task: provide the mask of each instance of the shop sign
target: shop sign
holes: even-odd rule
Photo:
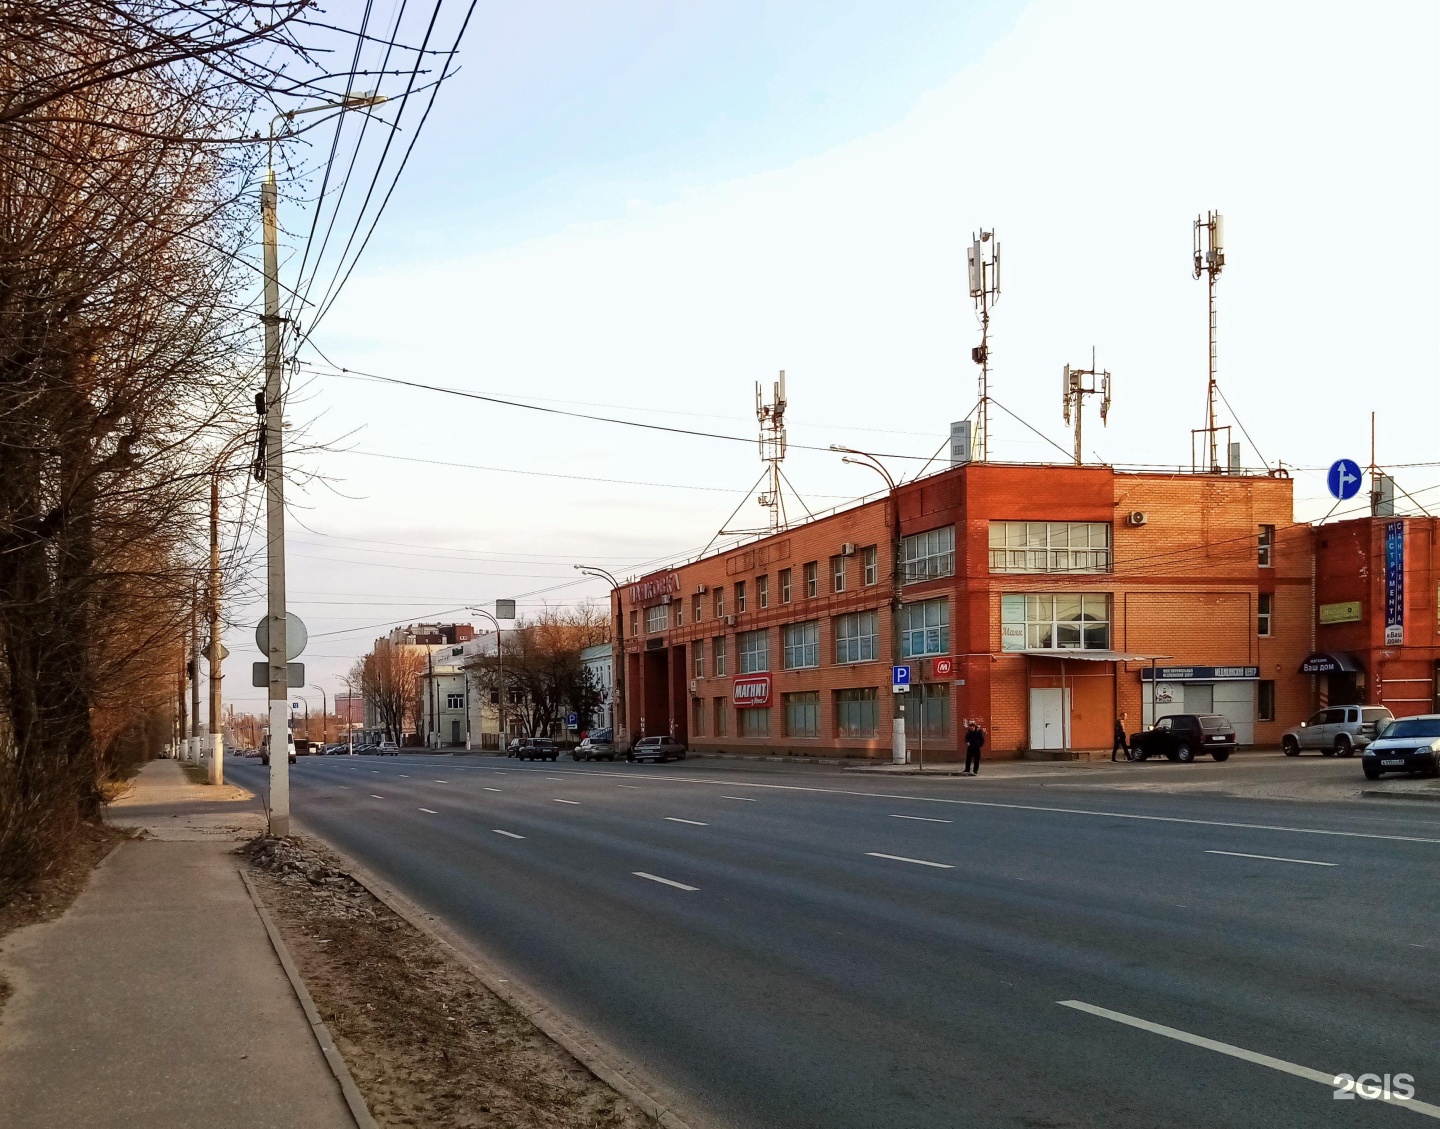
[[[1385,577],[1386,611],[1385,646],[1399,646],[1404,644],[1404,521],[1386,522],[1385,531]]]
[[[933,677],[940,678],[947,678],[952,676],[953,672],[953,659],[949,658],[938,658],[933,660],[932,667]]]
[[[1362,621],[1362,606],[1360,601],[1349,601],[1319,605],[1319,623],[1324,624],[1335,624]]]
[[[1002,651],[1024,651],[1026,643],[1026,628],[1024,622],[1020,623],[1001,623],[1001,637]]]
[[[672,570],[644,578],[628,586],[627,593],[630,602],[637,604],[659,599],[667,595],[672,596],[680,592],[680,581],[678,573]]]
[[[735,708],[748,708],[769,707],[771,699],[771,676],[767,673],[736,677],[732,682],[732,699]]]
[[[1259,666],[1192,666],[1190,667],[1159,667],[1155,669],[1154,676],[1158,681],[1169,682],[1233,680],[1259,679]],[[1146,667],[1141,670],[1141,679],[1148,682],[1152,680],[1152,668]]]
[[[1160,683],[1155,686],[1154,693],[1154,700],[1156,704],[1173,704],[1176,700],[1178,688],[1167,683]]]

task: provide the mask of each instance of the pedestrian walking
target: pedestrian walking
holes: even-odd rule
[[[1129,749],[1126,728],[1126,722],[1129,714],[1122,712],[1115,722],[1111,758],[1114,763],[1117,759],[1117,753],[1123,753],[1129,760]]]
[[[974,775],[978,776],[981,754],[986,739],[985,732],[977,721],[971,720],[967,722],[965,738],[966,754],[964,774]]]

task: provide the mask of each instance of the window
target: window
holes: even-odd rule
[[[742,581],[737,581],[734,586],[735,590],[735,598],[736,614],[745,613],[747,606],[747,599],[746,582]]]
[[[866,587],[878,583],[878,555],[877,546],[868,546],[862,550],[863,568],[863,582]]]
[[[700,594],[696,594],[693,598],[692,617],[692,622],[697,623],[701,622],[703,617],[703,599]]]
[[[667,629],[669,625],[669,604],[659,604],[645,609],[646,633],[653,633],[660,632]]]
[[[948,654],[949,648],[949,604],[946,598],[925,601],[903,605],[901,611],[901,640],[903,657],[913,657]]]
[[[788,694],[784,695],[784,735],[793,738],[816,738],[820,737],[819,720],[819,693],[814,691]]]
[[[714,664],[714,673],[716,677],[725,677],[727,672],[726,636],[716,636],[712,641]],[[722,731],[717,728],[717,735]]]
[[[1273,594],[1259,593],[1257,599],[1257,634],[1262,637],[1269,637],[1272,633]]]
[[[500,701],[500,690],[497,688],[492,688],[489,692],[489,699],[492,704],[498,705]]]
[[[632,609],[630,623],[630,632],[632,637],[639,635],[639,611]]]
[[[838,736],[844,738],[868,738],[877,736],[879,716],[877,689],[871,688],[843,690],[835,692],[835,711]]]
[[[725,615],[724,586],[717,586],[714,591],[713,603],[714,605],[714,616],[719,619]]]
[[[763,629],[737,634],[738,674],[744,674],[769,671],[768,640],[768,630]]]
[[[831,557],[832,585],[832,590],[837,593],[844,592],[846,583],[846,576],[845,557],[841,555]]]
[[[873,610],[835,617],[835,633],[836,663],[875,661],[878,653],[878,614]]]
[[[446,700],[446,708],[450,710],[455,710],[464,709],[465,705],[465,698],[463,693],[447,693]]]
[[[1263,524],[1259,526],[1257,559],[1259,567],[1272,567],[1272,552],[1274,543],[1275,525]]]
[[[1107,572],[1111,570],[1111,526],[1106,523],[994,521],[989,526],[989,558],[991,573]]]
[[[1258,685],[1257,717],[1258,721],[1274,721],[1276,716],[1275,703],[1275,682],[1271,680],[1261,680]]]
[[[818,594],[818,562],[809,562],[804,565],[804,573],[807,598],[815,598]]]
[[[704,641],[701,639],[694,642],[693,677],[697,678],[701,678],[705,677],[705,660]]]
[[[761,575],[756,579],[757,589],[756,587],[757,599],[759,608],[764,609],[769,606],[769,579],[768,575]]]
[[[739,721],[739,736],[749,738],[764,738],[770,736],[770,707],[765,707],[738,709]]]
[[[1047,594],[1043,595],[1002,595],[1002,651],[1070,649],[1104,650],[1110,647],[1109,614],[1109,597],[1105,594]]]
[[[727,699],[723,697],[715,697],[713,703],[714,735],[719,738],[727,735],[727,726],[728,716]]]
[[[912,691],[910,713],[922,736],[928,738],[943,738],[949,736],[950,688],[943,684],[922,684]]]
[[[779,573],[780,581],[780,599],[782,604],[787,604],[791,602],[792,598],[792,570],[788,568],[783,570]]]
[[[803,623],[786,625],[782,628],[784,655],[784,669],[796,669],[817,667],[819,663],[818,654],[818,620]]]
[[[508,697],[510,705],[520,705],[524,703],[525,697],[523,689],[517,688],[510,688]]]
[[[675,605],[675,625],[677,628],[683,626],[683,602],[677,602]]]
[[[702,738],[705,734],[705,703],[703,698],[696,697],[692,699],[692,736]]]
[[[955,532],[953,525],[905,537],[902,542],[902,557],[905,583],[954,575]]]

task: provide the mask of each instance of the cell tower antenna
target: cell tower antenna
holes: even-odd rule
[[[972,240],[968,253],[968,274],[970,295],[975,304],[981,326],[981,344],[971,350],[972,360],[982,368],[979,383],[979,399],[972,455],[974,461],[985,462],[988,457],[988,407],[989,403],[988,386],[990,369],[989,338],[990,310],[998,301],[1000,290],[1000,246],[993,230],[981,230]]]
[[[782,369],[773,387],[773,399],[768,405],[764,402],[761,382],[756,381],[756,414],[760,427],[759,450],[761,461],[769,466],[766,474],[767,488],[758,494],[759,505],[770,510],[769,532],[777,532],[787,524],[781,485],[781,465],[786,455],[786,435],[784,420],[786,406],[785,373]]]
[[[1229,439],[1230,427],[1217,425],[1216,404],[1218,394],[1217,381],[1217,335],[1216,282],[1225,264],[1223,217],[1217,212],[1211,211],[1204,217],[1197,216],[1193,225],[1193,276],[1198,279],[1206,275],[1208,295],[1208,379],[1205,427],[1192,430],[1192,470],[1197,470],[1196,441],[1199,436],[1205,436],[1208,449],[1207,473],[1223,473],[1227,468],[1234,469]],[[1226,461],[1222,464],[1220,456],[1220,433],[1225,432]]]
[[[1108,425],[1108,413],[1111,403],[1111,373],[1107,370],[1096,370],[1095,353],[1092,347],[1092,362],[1088,369],[1073,367],[1068,364],[1064,366],[1062,381],[1063,420],[1068,424],[1073,423],[1075,436],[1074,461],[1077,466],[1082,465],[1082,432],[1083,398],[1087,395],[1101,395],[1100,417],[1103,424]]]

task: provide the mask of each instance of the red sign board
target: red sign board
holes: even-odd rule
[[[748,708],[769,707],[771,699],[771,676],[767,673],[735,677],[732,687],[732,699],[736,708]]]
[[[953,659],[946,657],[933,660],[933,675],[938,678],[947,678],[953,676]]]

